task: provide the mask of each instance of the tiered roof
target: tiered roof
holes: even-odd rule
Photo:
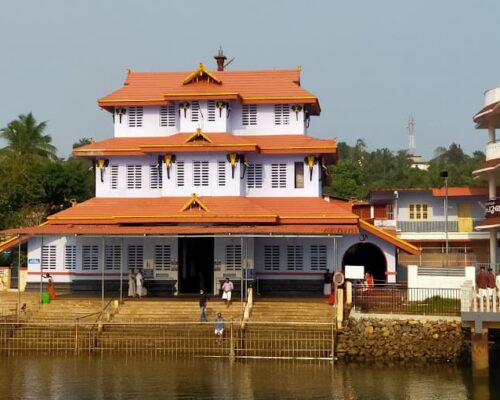
[[[336,141],[332,139],[318,139],[305,135],[250,135],[240,136],[229,133],[203,133],[204,138],[196,140],[191,140],[193,133],[179,133],[171,136],[157,137],[115,137],[92,143],[78,148],[73,151],[73,155],[84,157],[109,156],[132,156],[166,152],[184,153],[209,152],[255,152],[263,154],[302,154],[306,153],[323,154],[335,154],[337,146]]]
[[[98,100],[99,107],[107,108],[122,106],[147,105],[165,105],[175,100],[200,100],[204,99],[237,100],[244,104],[265,104],[286,103],[306,104],[310,113],[316,115],[320,113],[320,107],[317,97],[300,86],[300,69],[286,70],[228,71],[209,71],[201,64],[195,71],[173,72],[129,72],[125,81],[124,87]]]

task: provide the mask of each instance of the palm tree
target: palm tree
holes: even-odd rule
[[[46,127],[46,122],[37,123],[31,112],[31,113],[19,115],[18,119],[12,121],[4,128],[0,130],[0,137],[4,138],[9,144],[1,150],[4,152],[23,157],[35,156],[47,159],[56,159],[56,147],[51,144],[51,136],[43,133]]]

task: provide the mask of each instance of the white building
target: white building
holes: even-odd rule
[[[209,71],[201,64],[192,72],[129,72],[123,87],[99,100],[98,104],[112,115],[114,134],[112,138],[77,148],[73,154],[95,161],[96,194],[94,198],[51,216],[44,226],[9,231],[28,240],[28,288],[39,288],[42,274],[51,273],[60,289],[65,286],[72,290],[100,290],[103,281],[106,290],[126,290],[128,270],[144,270],[149,292],[157,294],[195,293],[202,287],[216,295],[223,279],[229,276],[239,289],[258,279],[259,291],[320,292],[324,270],[341,271],[345,264],[364,264],[378,271],[376,277],[385,282],[396,282],[396,247],[416,255],[417,248],[359,219],[352,211],[350,203],[322,197],[322,179],[328,165],[336,160],[335,140],[320,140],[307,135],[311,118],[320,114],[318,98],[300,86],[300,69],[251,71]]]

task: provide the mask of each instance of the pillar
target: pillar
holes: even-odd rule
[[[494,143],[496,141],[496,137],[495,128],[494,126],[490,126],[488,129],[488,142],[490,143]]]
[[[496,272],[497,254],[497,233],[496,229],[492,229],[491,231],[490,229],[490,263],[492,267]]]
[[[471,343],[472,367],[473,377],[477,378],[488,377],[489,373],[489,363],[488,340],[488,329],[483,328],[481,333],[477,333],[471,330]]]

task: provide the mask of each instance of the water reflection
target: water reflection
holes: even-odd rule
[[[300,363],[267,361],[233,362],[217,359],[185,359],[181,360],[114,356],[91,356],[67,357],[32,355],[20,355],[0,358],[0,383],[2,399],[221,399],[302,399],[425,400],[434,399],[447,400],[476,399],[487,400],[490,386],[472,385],[469,372],[450,365],[427,367],[412,367],[376,365],[347,365],[337,364],[333,367],[327,363]],[[492,392],[491,399],[497,398]]]

